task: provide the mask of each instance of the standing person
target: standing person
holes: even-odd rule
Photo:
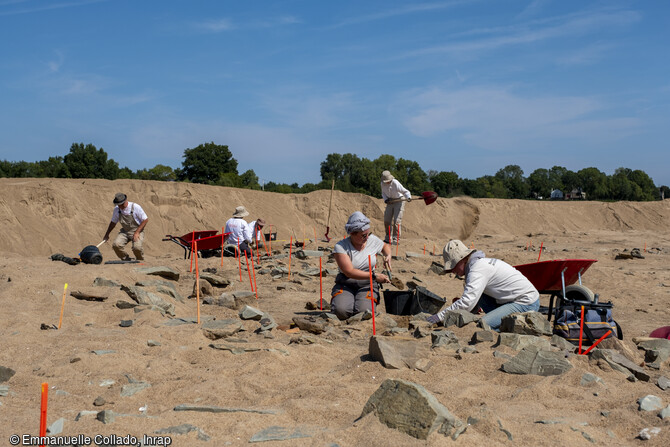
[[[368,255],[371,255],[371,262],[373,270],[374,301],[379,302],[379,283],[385,283],[390,282],[386,275],[374,272],[377,254],[381,253],[384,257],[384,261],[390,268],[391,254],[391,246],[370,232],[370,221],[363,213],[356,211],[349,218],[345,227],[348,237],[335,245],[334,252],[334,257],[339,269],[331,295],[331,309],[340,320],[344,320],[358,313],[373,309],[370,299],[370,283]]]
[[[471,311],[479,307],[487,314],[481,319],[481,324],[485,329],[487,325],[492,329],[499,330],[502,318],[508,314],[534,311],[538,311],[540,306],[538,291],[526,277],[512,266],[499,259],[485,257],[484,252],[468,248],[459,240],[450,240],[443,249],[444,270],[465,278],[465,283],[463,295],[458,298],[448,307],[438,313],[426,319],[433,324],[443,321],[447,311],[462,309]]]
[[[249,215],[249,213],[244,206],[238,206],[230,219],[226,222],[224,232],[230,234],[228,237],[226,242],[240,248],[241,252],[245,252],[249,255],[251,255],[251,251],[249,247],[252,239],[252,232],[247,222],[242,218]]]
[[[126,194],[121,193],[117,193],[113,201],[115,206],[111,220],[107,230],[103,238],[104,243],[108,240],[111,232],[119,221],[122,227],[112,246],[117,256],[123,260],[130,260],[129,256],[126,252],[124,248],[128,243],[132,241],[132,250],[137,260],[144,260],[143,244],[144,238],[144,229],[148,221],[148,217],[140,205],[127,200]]]
[[[265,224],[264,219],[260,218],[256,220],[249,223],[248,225],[252,235],[253,241],[256,247],[260,246],[260,242],[264,240],[262,229],[264,228]]]
[[[386,204],[384,216],[385,236],[385,242],[397,244],[399,235],[399,231],[406,201],[411,201],[411,193],[387,170],[382,172],[381,183],[382,198]],[[391,235],[389,232],[391,229]]]

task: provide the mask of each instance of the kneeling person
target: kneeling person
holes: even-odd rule
[[[449,273],[454,273],[459,276],[465,276],[464,292],[452,305],[427,319],[430,323],[437,323],[444,320],[446,312],[454,310],[463,309],[471,311],[479,307],[487,314],[481,319],[482,327],[488,325],[491,329],[499,330],[502,318],[510,314],[539,310],[539,292],[526,277],[512,266],[502,260],[493,258],[487,258],[483,252],[468,248],[459,240],[450,240],[443,250],[444,270]]]
[[[370,233],[370,220],[362,213],[357,211],[350,216],[345,228],[349,236],[335,245],[334,256],[340,271],[336,277],[334,286],[332,290],[331,308],[340,320],[344,320],[358,313],[373,309],[370,297],[370,267],[368,258],[370,254],[373,273],[373,292],[375,301],[379,302],[379,283],[389,282],[388,276],[380,273],[374,273],[374,269],[376,262],[376,255],[381,253],[384,257],[385,262],[390,266],[391,254],[391,247],[376,236]]]

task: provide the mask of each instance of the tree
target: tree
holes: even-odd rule
[[[259,190],[261,189],[259,182],[259,178],[251,168],[240,175],[240,179],[242,187],[245,188]]]
[[[549,198],[552,190],[548,169],[540,168],[534,171],[529,175],[528,180],[529,189],[531,194],[537,197],[542,197]]]
[[[93,144],[73,143],[68,154],[64,156],[63,160],[66,167],[72,178],[103,178],[111,180],[118,178],[119,170],[118,163],[112,159],[108,159],[108,155],[102,148],[98,149]]]
[[[180,180],[188,180],[195,183],[217,184],[223,174],[238,174],[237,169],[237,162],[233,157],[227,145],[217,145],[212,142],[198,145],[196,148],[189,148],[184,151],[182,166],[180,173]]]
[[[441,197],[447,197],[452,196],[455,192],[461,188],[461,181],[458,175],[454,171],[447,172],[443,171],[439,172],[433,171],[429,171],[428,176],[431,188]]]
[[[504,168],[499,170],[496,174],[495,177],[502,182],[502,184],[507,191],[506,195],[510,198],[522,199],[528,197],[529,193],[529,188],[523,176],[523,170],[517,165],[509,165]],[[495,196],[498,197],[497,193]]]
[[[585,168],[577,172],[582,189],[586,194],[586,198],[592,200],[598,200],[607,199],[609,195],[608,179],[606,174],[594,167],[588,167],[590,168]]]

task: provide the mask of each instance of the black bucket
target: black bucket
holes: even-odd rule
[[[102,264],[103,258],[98,248],[93,245],[89,245],[84,248],[79,254],[81,261],[88,264]]]
[[[411,306],[410,311],[412,315],[415,315],[423,312],[424,313],[434,314],[440,311],[446,303],[446,300],[423,287],[420,286],[415,289],[414,298],[411,302]]]
[[[270,233],[264,233],[265,242],[266,241],[276,241],[277,239],[277,232],[272,232]]]
[[[414,293],[411,291],[395,291],[385,290],[383,291],[386,313],[394,315],[411,315],[410,311],[412,304]]]

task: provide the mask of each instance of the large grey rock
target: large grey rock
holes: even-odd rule
[[[547,351],[551,349],[551,343],[547,339],[531,335],[527,335],[501,332],[499,335],[497,346],[507,346],[513,349],[518,350],[533,346],[541,350]]]
[[[239,317],[243,320],[253,320],[260,321],[264,313],[260,310],[251,306],[245,305],[239,312]]]
[[[218,274],[207,272],[203,272],[199,275],[201,280],[205,280],[215,287],[226,287],[230,285],[231,281]]]
[[[361,417],[373,412],[380,421],[389,427],[419,439],[425,440],[433,432],[437,430],[446,436],[454,436],[463,425],[461,421],[451,414],[447,408],[443,405],[421,385],[400,379],[386,379],[372,395],[364,406]]]
[[[648,382],[650,380],[650,376],[644,370],[634,363],[629,360],[623,355],[617,351],[614,350],[600,349],[595,348],[591,353],[591,359],[598,361],[601,360],[608,364],[611,368],[642,381]]]
[[[260,321],[260,327],[257,332],[268,332],[276,328],[278,325],[272,316],[266,313],[264,313],[261,318]]]
[[[670,419],[670,405],[669,405],[659,412],[658,417],[662,419],[663,420]]]
[[[660,376],[657,380],[657,385],[660,389],[665,390],[670,389],[670,379],[669,379],[664,376]]]
[[[175,309],[174,304],[170,303],[161,297],[151,292],[149,292],[140,287],[134,286],[127,287],[126,285],[121,288],[134,300],[141,305],[156,306],[161,309],[166,313],[172,316],[175,316]]]
[[[659,410],[663,408],[663,404],[661,398],[657,396],[651,395],[646,395],[646,396],[639,398],[637,402],[639,406],[638,409],[640,411],[654,411]]]
[[[206,337],[212,340],[228,337],[242,330],[244,325],[239,320],[229,319],[225,319],[223,320],[217,320],[209,321],[203,324],[202,327],[203,332]]]
[[[428,351],[421,345],[414,340],[379,336],[372,336],[369,341],[369,353],[373,360],[378,361],[385,367],[389,369],[402,369],[407,368],[414,369],[419,360],[428,356]]]
[[[564,338],[554,334],[551,339],[550,344],[562,350],[565,350],[571,352],[575,350],[575,345],[570,342]]]
[[[327,323],[325,320],[311,316],[306,317],[293,317],[293,321],[300,330],[310,332],[315,334],[319,334],[326,331]]]
[[[0,366],[0,383],[3,383],[7,381],[13,376],[15,375],[15,371],[13,369],[2,366]]]
[[[527,312],[508,315],[502,318],[501,322],[500,331],[519,334],[532,335],[552,335],[552,326],[545,316],[538,312]]]
[[[98,412],[96,416],[96,419],[100,421],[104,424],[108,424],[113,423],[116,417],[116,413],[115,413],[111,410],[105,410]]]
[[[431,332],[431,339],[431,348],[443,348],[449,350],[457,350],[461,347],[459,340],[453,332],[445,330]]]
[[[457,310],[451,311],[446,312],[443,324],[445,328],[454,325],[458,327],[462,327],[472,322],[478,321],[480,317],[466,310],[461,309]]]
[[[47,434],[54,436],[55,435],[62,433],[64,428],[65,418],[60,418],[54,422],[48,427],[47,428]]]
[[[214,295],[213,287],[208,281],[204,280],[199,280],[195,279],[194,282],[192,292],[190,297],[197,297],[198,288],[200,289],[199,296],[201,297],[210,296]]]
[[[502,365],[501,369],[507,373],[516,374],[529,374],[543,376],[559,375],[571,369],[572,365],[567,361],[562,353],[540,350],[534,346],[530,346],[523,349],[514,357]]]
[[[311,250],[304,250],[300,249],[295,252],[295,256],[299,259],[305,259],[309,257],[323,257],[325,253],[326,252]]]
[[[178,281],[180,276],[179,272],[176,271],[166,266],[159,266],[155,267],[150,267],[136,268],[135,271],[145,274],[150,275],[154,275],[163,277],[167,279]]]
[[[494,334],[492,331],[484,330],[479,330],[474,333],[472,337],[471,342],[472,344],[476,344],[484,342],[493,342],[494,338]]]

